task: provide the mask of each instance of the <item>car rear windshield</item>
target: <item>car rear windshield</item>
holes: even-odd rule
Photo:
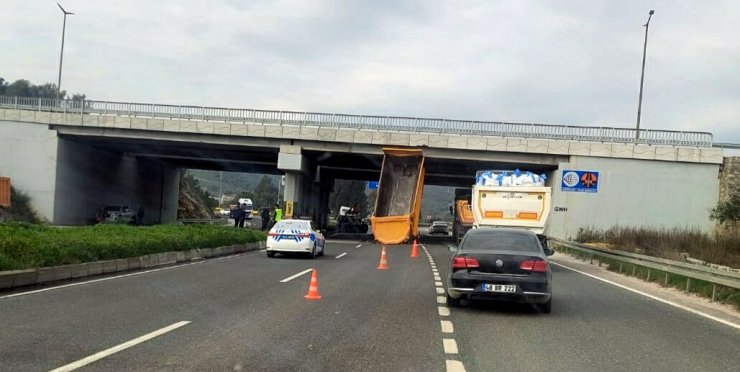
[[[274,227],[278,229],[307,229],[308,227],[308,222],[304,221],[279,221]]]
[[[464,239],[460,250],[489,250],[506,251],[529,252],[540,252],[540,246],[536,236],[532,235],[515,232],[491,231],[485,232],[469,232]]]

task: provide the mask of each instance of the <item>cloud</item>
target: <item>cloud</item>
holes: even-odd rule
[[[650,28],[642,123],[643,128],[714,132],[716,141],[740,142],[740,33],[740,4],[729,0],[714,2],[711,7],[691,1],[573,1],[568,3],[544,1],[499,2],[479,1],[258,1],[183,1],[162,3],[149,1],[103,2],[69,0],[63,5],[77,13],[68,20],[63,88],[99,99],[334,112],[603,126],[634,127],[646,10],[657,9]],[[9,1],[0,17],[0,45],[4,45],[0,73],[7,79],[27,78],[35,82],[55,81],[62,19],[54,2]]]

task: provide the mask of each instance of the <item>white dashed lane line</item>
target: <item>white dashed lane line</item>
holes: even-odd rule
[[[345,252],[335,257],[335,259],[339,259],[345,256],[346,255],[348,254]]]
[[[282,280],[280,280],[281,283],[285,283],[290,281],[296,278],[306,274],[313,271],[312,267],[303,271],[291,276],[286,278]]]
[[[454,328],[452,322],[450,321],[445,320],[442,320],[440,321],[441,325],[441,329],[443,333],[452,333],[454,332]]]
[[[446,296],[442,296],[445,292],[441,277],[432,256],[424,245],[420,245],[428,257],[435,284],[435,290],[438,295],[436,299],[438,306],[438,313],[440,317],[450,317],[450,308],[441,305],[446,304]],[[455,339],[451,337],[454,332],[454,327],[452,321],[448,320],[440,320],[441,332],[446,336],[451,338],[442,338],[444,351],[446,355],[456,355],[460,353]],[[466,372],[463,362],[457,360],[446,359],[445,364],[447,372]]]
[[[458,354],[458,348],[455,339],[451,339],[445,338],[444,340],[443,338],[443,343],[444,349],[446,354]]]
[[[466,370],[462,362],[454,360],[446,360],[446,371],[449,372],[466,372]]]

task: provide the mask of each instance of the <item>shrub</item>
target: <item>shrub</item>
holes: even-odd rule
[[[223,226],[197,225],[159,225],[147,227],[140,227],[124,225],[103,225],[61,228],[23,223],[10,223],[0,225],[0,270],[12,270],[132,257],[156,253],[214,247],[260,241],[265,239],[264,233],[254,230],[237,229]]]

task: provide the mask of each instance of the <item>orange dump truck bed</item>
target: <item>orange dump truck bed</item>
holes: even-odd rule
[[[423,151],[418,149],[405,149],[385,148],[374,214],[371,218],[373,234],[376,240],[382,244],[400,244],[408,241],[419,234],[418,225],[424,179],[424,158]]]

